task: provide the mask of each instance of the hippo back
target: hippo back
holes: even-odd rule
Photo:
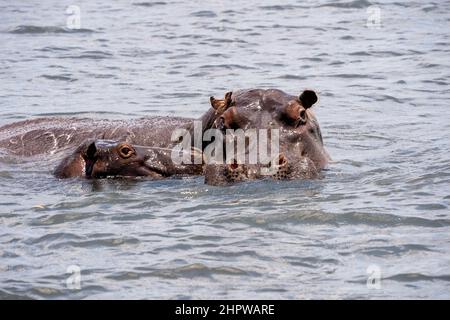
[[[0,127],[0,148],[12,155],[23,156],[32,156],[42,154],[53,154],[62,150],[78,146],[87,139],[100,139],[125,140],[134,144],[149,146],[164,147],[169,145],[172,132],[177,128],[188,125],[193,119],[174,117],[163,117],[143,118],[131,120],[111,120],[65,117],[56,117],[52,118],[41,118],[17,122]]]

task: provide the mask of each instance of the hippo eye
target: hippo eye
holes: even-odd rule
[[[225,130],[226,129],[225,120],[225,119],[222,115],[217,121],[216,125],[217,129],[221,130]]]
[[[306,110],[301,110],[300,113],[300,118],[303,120],[305,120],[307,115],[306,112]]]
[[[120,156],[124,158],[128,158],[132,156],[134,153],[134,149],[130,146],[126,145],[119,147],[119,152]]]

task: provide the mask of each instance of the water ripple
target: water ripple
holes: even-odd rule
[[[148,7],[163,6],[168,4],[166,2],[158,1],[154,1],[152,2],[145,2],[133,3],[133,5],[138,6]]]
[[[9,30],[9,33],[14,34],[56,34],[60,33],[64,34],[77,33],[91,33],[95,32],[94,30],[81,28],[77,29],[72,29],[64,27],[50,26],[43,26],[25,25],[21,25]]]
[[[395,227],[412,226],[432,228],[444,228],[450,226],[450,219],[429,219],[417,217],[407,217],[388,214],[382,214],[378,213],[374,214],[359,212],[349,212],[340,214],[336,214],[319,211],[295,211],[289,210],[283,214],[274,214],[254,216],[250,215],[242,216],[232,216],[217,218],[214,221],[218,223],[243,223],[257,227],[272,227],[274,223],[281,224],[287,223],[306,224],[328,224],[337,226],[342,225],[357,225],[361,224],[371,226],[384,226]]]
[[[261,275],[256,272],[250,272],[242,270],[238,268],[221,266],[217,267],[209,267],[203,264],[198,263],[181,266],[174,268],[154,269],[148,272],[135,272],[131,271],[119,272],[107,277],[119,281],[124,281],[132,279],[139,279],[145,277],[154,277],[172,279],[183,278],[194,279],[192,278],[204,277],[209,278],[217,275],[236,276],[248,276],[257,277]]]
[[[353,0],[355,1],[343,2],[331,2],[320,5],[317,7],[331,7],[336,8],[355,9],[359,9],[368,7],[372,5],[372,3],[366,0]]]

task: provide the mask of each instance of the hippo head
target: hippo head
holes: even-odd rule
[[[120,142],[109,140],[91,140],[84,143],[77,148],[74,153],[65,158],[57,168],[54,174],[60,178],[78,177],[95,178],[100,178],[121,176],[122,177],[133,177],[144,176],[154,178],[161,178],[167,175],[171,167],[170,153],[164,150],[154,149],[139,146],[135,146],[125,141]]]
[[[316,93],[311,90],[305,90],[298,96],[291,96],[279,90],[261,90],[257,89],[241,91],[226,95],[224,99],[211,98],[211,106],[217,113],[211,127],[222,131],[225,137],[224,144],[230,139],[235,140],[233,133],[229,136],[226,132],[232,132],[241,129],[245,132],[255,128],[258,133],[266,133],[269,139],[274,133],[274,128],[278,133],[279,141],[277,153],[271,155],[270,161],[249,163],[249,155],[248,136],[244,135],[246,140],[244,162],[228,157],[225,153],[224,158],[229,160],[225,164],[207,163],[205,170],[205,180],[206,184],[219,185],[233,183],[239,181],[268,177],[275,179],[293,179],[314,177],[327,164],[329,157],[323,146],[322,136],[318,122],[311,108],[318,100]],[[257,154],[261,157],[261,148],[257,147]],[[225,146],[222,150],[227,150]]]
[[[157,166],[155,161],[150,161],[151,155],[148,148],[134,146],[129,143],[103,140],[98,140],[89,144],[82,154],[82,156],[85,161],[85,173],[86,177],[101,178],[112,176],[129,176],[134,177],[139,176],[160,177],[165,175],[164,165]]]

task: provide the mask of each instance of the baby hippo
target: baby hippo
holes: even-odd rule
[[[171,155],[172,149],[140,146],[133,145],[127,142],[120,142],[112,140],[89,140],[80,145],[74,152],[62,160],[62,161],[54,171],[54,175],[58,178],[72,178],[76,177],[95,178],[120,177],[146,177],[154,179],[160,179],[175,175],[194,175],[202,173],[202,166],[193,164],[187,165],[177,165],[172,162]]]

